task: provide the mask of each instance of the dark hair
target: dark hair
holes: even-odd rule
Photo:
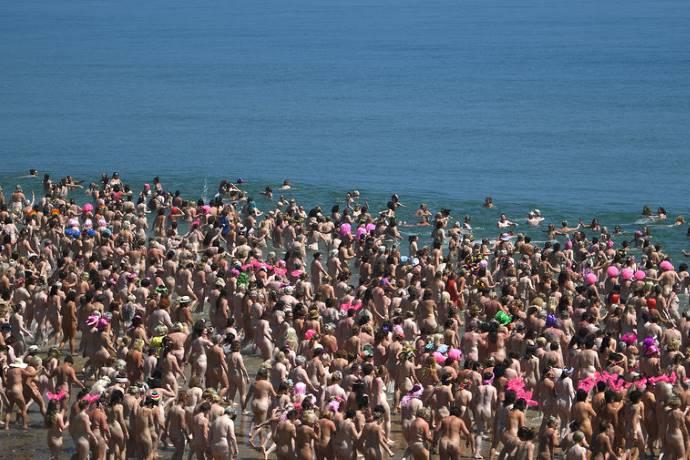
[[[526,400],[522,398],[520,398],[513,404],[513,408],[517,410],[524,411],[526,410],[527,406]]]
[[[634,404],[638,402],[639,402],[642,396],[642,392],[638,390],[635,389],[630,392],[628,396],[629,396],[630,402]]]
[[[112,406],[119,403],[123,400],[124,396],[123,392],[121,390],[117,389],[111,393],[111,395],[109,401],[109,405]]]
[[[534,431],[530,428],[526,426],[523,426],[519,428],[518,433],[518,437],[522,440],[529,440],[534,439],[535,435]]]

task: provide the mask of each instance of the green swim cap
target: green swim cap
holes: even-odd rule
[[[510,324],[512,321],[512,317],[500,309],[496,314],[494,318],[501,324],[505,326],[506,325]]]

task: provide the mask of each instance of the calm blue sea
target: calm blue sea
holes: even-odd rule
[[[498,211],[523,219],[530,207],[539,207],[550,221],[598,216],[605,225],[623,224],[632,231],[643,205],[665,206],[672,217],[690,214],[686,182],[690,169],[690,3],[686,0],[575,1],[501,0],[207,1],[1,1],[0,6],[0,184],[11,187],[31,166],[58,176],[70,173],[91,181],[102,171],[118,171],[138,185],[158,174],[169,187],[200,196],[205,180],[211,192],[220,177],[247,178],[255,189],[290,178],[296,185],[295,194],[311,203],[330,204],[352,188],[359,188],[376,206],[395,190],[413,208],[421,201],[451,208],[458,218],[470,213],[476,225],[492,233]],[[674,229],[658,226],[653,231],[675,253],[685,246],[687,226]],[[485,195],[493,196],[498,209],[489,211],[479,208]]]

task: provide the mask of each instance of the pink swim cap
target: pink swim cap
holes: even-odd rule
[[[461,350],[460,350],[456,348],[451,348],[448,352],[448,357],[456,361],[459,361],[462,355]]]
[[[634,273],[632,269],[628,267],[625,267],[621,272],[621,277],[625,280],[629,280],[633,279]]]
[[[436,351],[432,353],[432,355],[436,363],[440,365],[444,364],[446,359],[440,352]]]
[[[351,225],[348,223],[343,223],[340,227],[340,232],[341,236],[346,236],[350,235],[351,231]]]

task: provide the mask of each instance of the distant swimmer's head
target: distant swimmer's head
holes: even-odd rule
[[[38,176],[38,170],[34,169],[30,169],[29,171],[29,175],[34,177]]]

